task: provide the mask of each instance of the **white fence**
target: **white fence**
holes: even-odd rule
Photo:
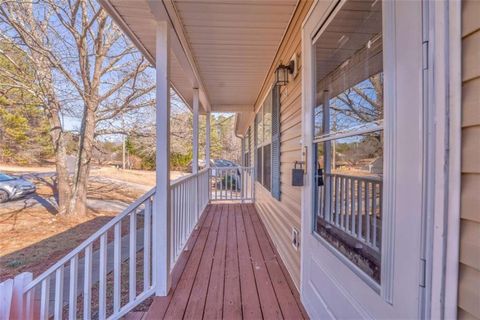
[[[210,201],[254,201],[254,167],[212,167],[210,170]]]
[[[79,318],[118,319],[126,314],[155,292],[154,270],[161,261],[153,261],[155,246],[160,244],[152,243],[153,221],[160,212],[154,212],[155,188],[141,197],[101,228],[75,249],[57,262],[45,272],[32,281],[32,273],[24,273],[0,284],[0,319],[46,319]],[[170,264],[172,269],[202,214],[210,200],[254,200],[253,168],[207,168],[196,173],[179,179],[171,183],[171,249]]]

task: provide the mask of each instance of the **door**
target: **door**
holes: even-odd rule
[[[419,318],[422,311],[424,268],[422,256],[423,157],[422,60],[422,6],[420,1],[381,1],[377,0],[351,1],[318,1],[304,24],[303,33],[304,66],[303,71],[303,142],[306,147],[307,177],[303,191],[302,214],[301,292],[304,305],[312,318]]]

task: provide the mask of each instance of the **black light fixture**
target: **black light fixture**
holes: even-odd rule
[[[288,65],[286,65],[280,64],[277,68],[275,72],[276,78],[275,85],[282,86],[288,84],[289,78],[289,74],[293,74],[295,69],[295,61],[291,60]]]

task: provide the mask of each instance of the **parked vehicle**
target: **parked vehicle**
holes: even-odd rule
[[[199,159],[198,162],[198,170],[202,170],[202,169],[206,168],[206,161],[202,159]],[[192,162],[194,161],[190,161],[188,165],[188,172],[192,173]],[[210,160],[210,167],[216,166],[213,160]]]
[[[36,186],[32,183],[28,181],[21,178],[15,177],[10,176],[2,173],[0,173],[0,203],[3,203],[7,201],[17,199],[29,194],[36,192]]]
[[[231,161],[223,159],[214,159],[213,162],[212,169],[211,173],[212,177],[216,177],[216,188],[223,189],[228,189],[241,190],[241,172],[239,165]],[[236,169],[237,170],[228,170],[231,169]]]

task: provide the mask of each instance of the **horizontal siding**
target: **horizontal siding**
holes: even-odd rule
[[[460,256],[458,298],[458,319],[480,319],[480,192],[480,18],[480,1],[469,0],[462,2],[462,132],[462,175],[461,208],[460,251]]]
[[[301,188],[291,186],[291,170],[295,161],[301,160],[301,145],[300,141],[301,135],[301,69],[298,76],[286,86],[282,87],[280,101],[281,106],[280,113],[280,143],[281,202],[271,196],[270,192],[258,183],[256,185],[256,206],[259,214],[266,226],[268,232],[288,270],[296,286],[300,288],[300,250],[296,250],[291,243],[291,237],[292,227],[300,231],[301,222]],[[257,100],[255,111],[260,108],[261,98],[265,96],[274,80],[274,69],[281,63],[287,63],[295,53],[301,54],[301,25],[312,3],[311,1],[300,1],[293,18],[284,38]]]

